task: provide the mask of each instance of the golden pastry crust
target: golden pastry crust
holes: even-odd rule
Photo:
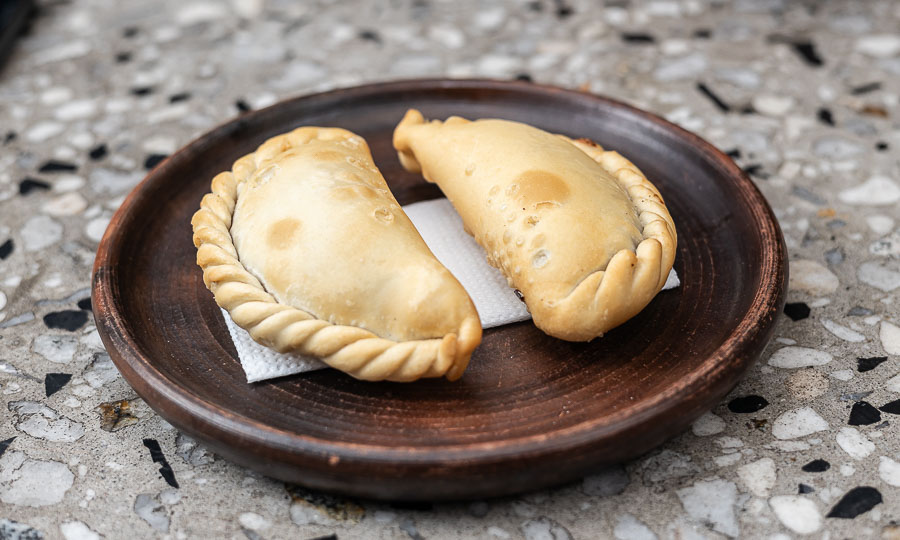
[[[451,274],[437,262],[394,199],[376,168],[364,140],[344,129],[304,127],[266,141],[257,151],[236,161],[231,171],[217,174],[192,221],[197,258],[206,285],[214,294],[217,303],[258,342],[281,352],[294,352],[317,357],[332,367],[364,380],[410,381],[424,377],[460,378],[481,338],[481,326],[472,301]],[[371,289],[381,267],[387,279],[404,280],[409,293],[398,300],[398,283],[385,284],[386,293],[373,289],[373,299],[345,297],[329,290],[345,282],[344,293],[361,294],[350,272]],[[388,244],[384,253],[372,252],[372,260],[356,266],[356,260],[327,272],[334,262],[332,250],[317,249],[329,244],[339,256],[342,249],[357,249],[355,256],[382,236]],[[315,219],[330,212],[350,219],[351,232],[328,222],[313,235],[295,237],[301,220],[315,232]],[[297,292],[290,280],[298,275],[327,289],[306,302],[308,291]],[[315,317],[307,304],[326,310],[329,321]],[[339,246],[334,245],[339,234],[351,235]],[[363,325],[346,324],[365,317],[371,319]],[[365,237],[363,227],[381,227]],[[395,312],[373,315],[372,310],[383,309]],[[392,262],[391,254],[408,259]],[[365,218],[352,215],[368,209]],[[298,209],[304,198],[315,198]],[[413,274],[402,272],[408,266]]]
[[[551,336],[573,341],[588,341],[625,322],[646,306],[664,284],[674,260],[677,239],[674,223],[658,191],[629,160],[586,139],[574,140],[518,123],[500,120],[470,121],[457,117],[427,123],[418,111],[410,110],[394,131],[394,146],[404,167],[438,184],[457,209],[467,229],[487,252],[488,261],[505,274],[511,286],[520,290],[536,325]]]

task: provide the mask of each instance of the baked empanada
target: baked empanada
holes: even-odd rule
[[[374,163],[364,139],[344,129],[304,127],[266,141],[255,152],[235,161],[232,171],[220,173],[212,181],[212,193],[206,195],[192,221],[198,264],[203,268],[204,282],[238,325],[247,330],[256,341],[282,352],[290,351],[318,357],[327,364],[362,380],[410,381],[422,377],[460,378],[475,347],[480,343],[482,330],[476,310],[464,288],[435,258],[396,201]]]
[[[676,235],[673,221],[658,191],[633,164],[615,152],[606,151],[588,139],[574,140],[520,123],[493,119],[470,121],[457,117],[427,123],[418,111],[410,110],[394,131],[393,143],[405,168],[437,183],[461,216],[467,230],[486,251],[489,262],[504,273],[510,285],[520,291],[537,327],[554,337],[574,341],[587,341],[617,326],[642,310],[663,286],[675,257]]]

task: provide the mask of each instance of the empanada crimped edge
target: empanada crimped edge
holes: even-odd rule
[[[466,369],[472,352],[481,340],[481,322],[467,318],[460,325],[458,334],[449,333],[439,338],[404,341],[395,341],[380,337],[364,328],[328,323],[301,309],[279,303],[241,263],[230,232],[240,184],[248,180],[263,161],[291,148],[315,138],[326,140],[353,135],[342,129],[334,128],[303,127],[269,139],[254,152],[236,160],[231,171],[222,172],[213,178],[210,192],[203,197],[200,209],[192,217],[193,241],[197,251],[197,264],[202,268],[204,283],[213,292],[217,304],[228,311],[236,324],[248,331],[254,340],[279,352],[294,352],[319,358],[328,365],[359,379],[373,381],[383,380],[405,382],[425,377],[446,377],[451,380],[458,379]]]

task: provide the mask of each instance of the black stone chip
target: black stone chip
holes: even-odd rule
[[[763,179],[767,179],[770,175],[764,171],[762,164],[750,164],[742,169],[745,174]]]
[[[1,457],[16,438],[15,436],[10,438],[9,438],[0,442],[0,455]]]
[[[712,31],[709,29],[698,29],[694,31],[693,36],[698,39],[709,39],[712,35]]]
[[[27,177],[19,183],[19,191],[20,195],[26,195],[37,190],[45,191],[51,189],[51,184],[44,181],[29,177]]]
[[[830,463],[822,459],[816,459],[812,461],[801,467],[801,470],[805,472],[823,472],[827,471],[831,467]]]
[[[106,143],[100,144],[91,149],[89,153],[89,157],[93,160],[99,160],[104,158],[108,153],[108,149]]]
[[[132,53],[127,51],[123,51],[125,52],[120,52],[116,54],[115,59],[117,63],[125,63],[129,62],[132,58]]]
[[[381,43],[382,40],[379,34],[375,30],[368,29],[360,31],[358,35],[360,39],[377,43]]]
[[[159,472],[163,479],[172,487],[179,488],[179,484],[175,478],[174,473],[170,465],[166,459],[157,440],[153,439],[143,439],[143,445],[149,449],[152,461],[160,464]]]
[[[9,131],[5,134],[4,139],[4,144],[7,144],[13,141],[17,138],[17,133],[14,131]]]
[[[149,170],[152,169],[168,157],[168,154],[149,154],[145,160],[144,165],[145,169]]]
[[[77,302],[77,307],[84,311],[92,311],[92,302],[90,296],[82,299]]]
[[[132,26],[123,29],[122,35],[126,38],[132,38],[136,36],[139,32],[139,31],[138,27]]]
[[[826,108],[820,108],[817,112],[817,117],[819,121],[826,125],[834,127],[835,123],[832,112]]]
[[[336,533],[333,533],[325,535],[310,538],[307,540],[339,540],[337,535]]]
[[[152,86],[146,86],[144,87],[137,87],[131,89],[131,93],[136,96],[144,96],[152,94],[154,90]]]
[[[574,14],[574,11],[572,7],[566,4],[564,0],[554,0],[556,7],[556,16],[561,19],[567,18]]]
[[[71,172],[77,171],[78,167],[72,163],[52,159],[45,162],[38,170],[42,173]]]
[[[733,148],[733,149],[726,151],[726,155],[727,155],[733,159],[737,159],[741,158],[741,153],[740,149],[737,148]]]
[[[824,64],[823,60],[817,51],[814,43],[810,41],[796,41],[791,44],[795,52],[809,65],[818,67]]]
[[[857,357],[857,368],[859,373],[870,371],[874,369],[887,360],[887,356],[883,356],[879,357]]]
[[[49,397],[58,391],[68,383],[72,376],[72,374],[64,373],[49,373],[45,375],[45,381],[44,379],[46,397]]]
[[[191,98],[191,93],[187,92],[180,92],[169,96],[169,102],[174,104],[180,102],[185,101]]]
[[[881,413],[874,407],[866,401],[858,401],[852,406],[848,423],[848,424],[853,426],[866,425],[870,425],[879,422],[881,419]]]
[[[528,8],[532,11],[536,12],[540,12],[543,11],[543,4],[539,1],[533,1],[528,3]]]
[[[878,408],[881,411],[890,414],[896,414],[894,415],[900,414],[900,399],[890,402]]]
[[[888,149],[889,147],[888,143],[882,141],[878,141],[875,146],[876,150],[880,151],[884,151]]]
[[[867,512],[877,505],[882,503],[883,499],[881,493],[873,487],[865,486],[853,488],[845,494],[831,510],[826,517],[831,518],[836,518],[853,519],[859,515]]]
[[[768,401],[762,397],[757,395],[748,395],[732,399],[727,406],[730,411],[740,414],[746,414],[756,412],[764,408],[768,405]]]
[[[526,73],[521,73],[516,76],[516,80],[528,82],[532,82],[533,80],[530,74]]]
[[[235,103],[236,108],[241,112],[247,112],[252,110],[252,107],[243,99],[238,99]]]
[[[642,44],[651,43],[655,43],[656,40],[654,36],[648,34],[642,33],[622,33],[621,36],[624,41],[630,43]]]
[[[14,248],[14,244],[12,239],[8,239],[0,245],[0,260],[5,260],[12,252]]]
[[[703,82],[697,82],[696,88],[706,97],[719,109],[723,112],[729,112],[732,108],[717,95]]]
[[[811,310],[805,302],[797,302],[795,303],[786,303],[784,307],[784,313],[793,321],[798,321],[809,317]]]
[[[806,494],[814,492],[815,490],[813,487],[806,484],[800,483],[798,486],[798,494]]]
[[[62,329],[70,331],[75,331],[82,327],[87,322],[88,318],[86,311],[76,310],[63,310],[49,313],[43,317],[44,322],[47,327],[53,329]]]
[[[850,93],[853,95],[860,95],[868,93],[875,91],[880,90],[882,86],[881,82],[876,81],[858,86],[851,89]]]

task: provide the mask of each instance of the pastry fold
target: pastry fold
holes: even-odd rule
[[[237,160],[230,171],[217,174],[192,221],[198,264],[203,270],[204,281],[221,307],[258,342],[281,352],[293,352],[318,357],[330,366],[363,380],[411,381],[423,377],[460,378],[481,338],[481,325],[473,303],[459,282],[438,262],[394,198],[374,162],[363,138],[339,128],[303,127],[265,141],[256,151]]]
[[[570,341],[588,341],[625,322],[643,309],[663,286],[674,261],[677,237],[674,224],[659,192],[629,160],[586,139],[574,140],[520,123],[493,119],[470,121],[459,117],[427,122],[419,111],[410,110],[394,131],[393,144],[404,167],[437,184],[458,211],[467,230],[486,251],[488,261],[503,272],[511,286],[520,291],[537,327],[550,335]]]

